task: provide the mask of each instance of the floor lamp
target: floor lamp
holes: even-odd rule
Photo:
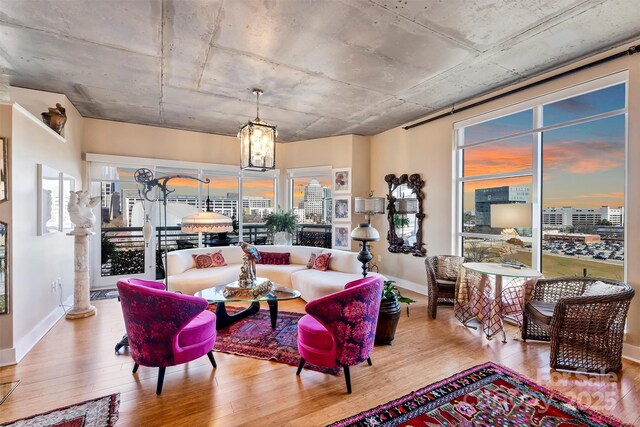
[[[165,288],[169,291],[169,281],[167,271],[167,254],[168,250],[167,235],[167,196],[175,191],[168,188],[169,181],[175,178],[189,179],[208,184],[211,182],[208,178],[204,179],[186,175],[170,175],[159,178],[154,178],[153,172],[146,168],[141,168],[135,171],[134,176],[135,181],[143,187],[140,192],[145,199],[152,202],[161,201],[163,205],[164,217],[164,242],[163,246],[165,282]],[[161,193],[161,197],[157,193],[155,198],[149,195],[156,187]]]

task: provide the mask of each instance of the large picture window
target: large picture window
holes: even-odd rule
[[[546,277],[588,275],[623,280],[625,256],[625,211],[626,75],[615,75],[549,95],[458,123],[455,127],[458,174],[457,235],[458,252],[471,261],[517,261],[541,270]],[[492,226],[492,205],[530,204],[533,218],[530,226],[519,225],[514,229]]]

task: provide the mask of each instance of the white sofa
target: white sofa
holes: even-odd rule
[[[285,246],[261,245],[257,249],[264,252],[290,253],[290,265],[279,265],[257,264],[257,277],[266,277],[274,282],[300,291],[302,298],[307,301],[342,290],[345,284],[362,277],[361,263],[357,259],[356,253],[346,251],[303,246]],[[201,290],[217,285],[226,284],[237,280],[241,265],[243,253],[240,247],[234,246],[227,247],[187,249],[170,252],[167,257],[168,284],[170,290],[192,295]],[[227,266],[200,269],[196,269],[192,255],[210,253],[221,249]],[[331,252],[329,267],[327,271],[308,269],[306,265],[312,253],[326,253]]]

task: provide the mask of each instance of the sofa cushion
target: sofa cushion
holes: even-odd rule
[[[623,287],[611,284],[606,283],[601,281],[596,281],[585,289],[582,296],[590,296],[611,295],[619,293],[625,290]]]
[[[186,271],[194,267],[194,261],[192,255],[206,254],[212,252],[212,248],[196,248],[192,249],[187,249],[172,251],[167,254],[167,271],[169,276],[176,275]],[[242,264],[242,260],[243,252],[241,248],[237,246],[219,247],[219,249],[227,264]]]
[[[464,260],[462,258],[446,256],[436,256],[436,278],[443,280],[456,281],[462,264]]]
[[[230,283],[237,280],[240,270],[240,264],[231,264],[223,267],[203,269],[192,268],[180,274],[169,276],[168,285],[170,291],[178,290],[186,294],[192,295],[201,290],[215,286]]]
[[[260,259],[259,264],[280,265],[286,265],[290,264],[290,252],[281,252],[283,253],[273,252],[259,251],[260,255]]]
[[[291,274],[297,271],[306,270],[305,265],[298,265],[294,264],[284,265],[257,264],[256,267],[257,276],[269,278],[273,282],[288,287],[292,287],[291,278]]]
[[[214,252],[205,254],[192,254],[194,262],[196,268],[210,268],[219,267],[227,265],[223,256],[220,250]]]
[[[319,254],[312,254],[307,264],[307,268],[315,269],[316,270],[325,271],[329,269],[330,260],[332,253],[321,253]],[[308,266],[311,264],[311,267]]]
[[[362,263],[357,260],[357,253],[342,250],[324,249],[321,253],[331,253],[331,260],[329,268],[331,270],[346,273],[361,274],[362,270]]]
[[[526,309],[539,323],[546,325],[550,325],[553,315],[555,308],[555,303],[548,302],[538,301],[533,300],[527,304]]]
[[[333,271],[329,270],[325,271],[321,271],[312,269],[304,269],[299,271],[294,272],[291,276],[292,288],[301,292],[302,299],[308,302],[320,297],[343,290],[347,283],[357,279],[362,278],[362,274],[358,275]],[[372,276],[381,276],[376,273],[369,273],[367,277]]]
[[[305,265],[310,257],[311,253],[318,253],[322,251],[321,248],[305,246],[274,245],[258,245],[257,248],[261,251],[273,252],[278,253],[283,253],[290,252],[290,263],[293,264]]]

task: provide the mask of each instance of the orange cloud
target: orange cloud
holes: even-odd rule
[[[624,149],[621,144],[605,141],[591,141],[577,142],[568,140],[549,143],[544,146],[543,155],[543,159],[545,168],[564,170],[576,174],[584,174],[602,171],[606,171],[620,167],[624,164]]]
[[[524,170],[532,167],[532,146],[513,146],[509,147],[494,145],[472,149],[468,149],[464,151],[464,176],[471,176],[502,173],[506,172]]]

